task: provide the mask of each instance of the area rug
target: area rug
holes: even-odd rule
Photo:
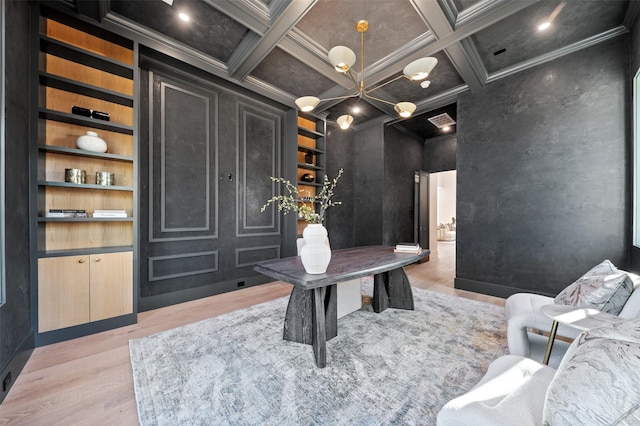
[[[506,352],[504,309],[498,306],[414,288],[415,311],[389,309],[379,314],[373,313],[370,304],[338,320],[338,336],[327,343],[327,368],[316,368],[311,346],[282,340],[283,324],[288,297],[279,299],[129,342],[139,418],[141,425],[382,425],[390,424],[433,425],[439,410],[446,402],[470,389],[482,376],[490,362]]]

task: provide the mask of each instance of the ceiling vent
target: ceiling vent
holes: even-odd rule
[[[429,123],[430,122],[438,128],[441,129],[444,127],[449,126],[455,125],[456,123],[448,113],[444,113],[430,118],[428,118]]]

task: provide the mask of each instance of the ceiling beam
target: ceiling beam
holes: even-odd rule
[[[269,29],[270,19],[269,11],[265,6],[246,0],[223,1],[215,0],[202,0],[206,3],[249,29],[255,33],[262,35]]]
[[[261,37],[257,34],[250,32],[232,54],[227,64],[231,78],[232,77],[239,80],[244,80],[247,76],[277,45],[296,24],[313,6],[318,0],[297,0],[291,2],[287,8],[278,16],[272,26]],[[220,4],[233,3],[231,2],[214,2]]]

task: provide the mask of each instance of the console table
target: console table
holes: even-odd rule
[[[325,274],[312,275],[306,273],[299,256],[260,262],[254,266],[254,270],[270,277],[293,284],[293,288],[285,316],[283,339],[312,345],[317,366],[321,368],[326,367],[326,342],[337,335],[337,316],[336,283],[374,274],[374,291],[373,310],[378,313],[390,308],[414,310],[414,303],[410,284],[403,267],[409,264],[417,262],[430,254],[429,250],[423,249],[421,253],[395,253],[393,247],[383,246],[366,246],[332,251],[331,261]]]

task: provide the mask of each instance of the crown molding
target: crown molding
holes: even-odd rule
[[[263,35],[269,28],[270,20],[270,14],[268,9],[257,1],[243,0],[225,1],[213,0],[202,0],[207,4],[233,19],[233,20],[259,35]]]

